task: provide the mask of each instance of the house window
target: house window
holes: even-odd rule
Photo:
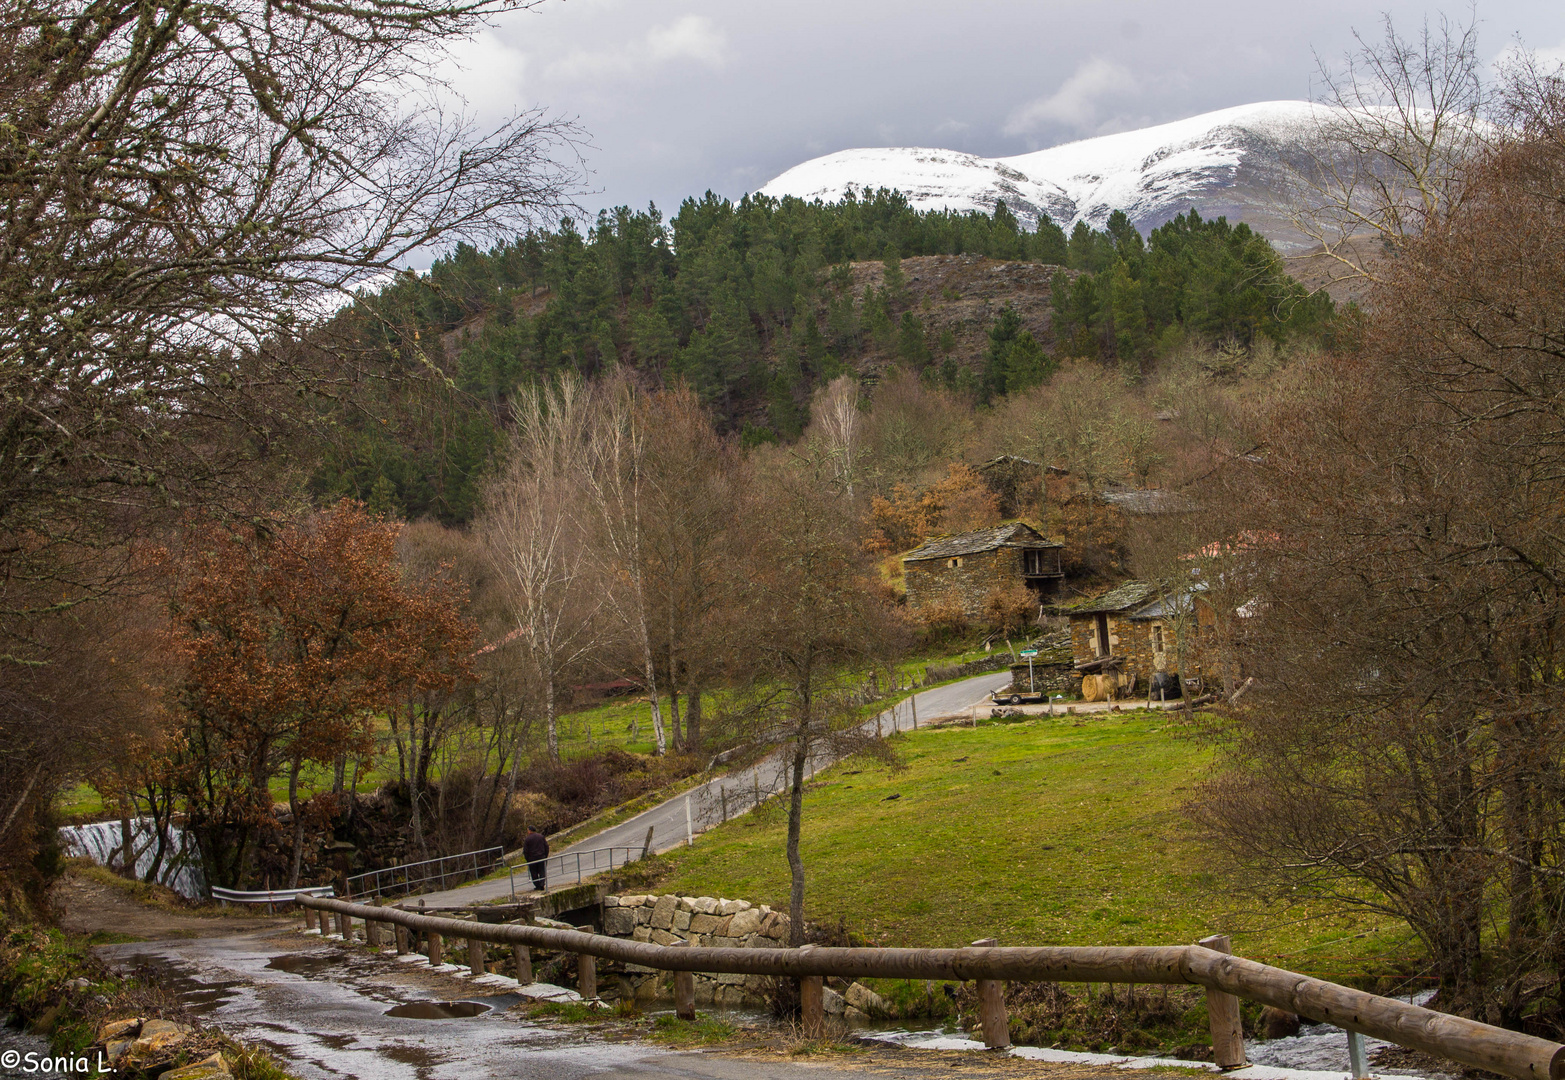
[[[948,568],[957,568],[963,566],[963,558],[959,556],[957,557],[953,557],[948,559],[946,564]]]
[[[1165,650],[1163,628],[1160,624],[1153,624],[1151,628],[1152,648],[1154,653],[1161,653]]]

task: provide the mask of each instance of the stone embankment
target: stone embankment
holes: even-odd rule
[[[789,938],[790,920],[786,914],[742,900],[668,895],[623,895],[603,898],[603,932],[608,935],[667,946],[685,943],[699,947],[750,948],[782,948]],[[695,1000],[722,1006],[760,1006],[768,1003],[772,980],[765,976],[696,973]],[[599,962],[600,996],[651,1000],[668,993],[669,974],[637,965]],[[825,989],[826,1010],[855,1020],[888,1014],[886,1001],[859,983]]]

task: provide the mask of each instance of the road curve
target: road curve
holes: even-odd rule
[[[722,821],[725,805],[730,816],[752,808],[758,795],[763,799],[787,788],[785,755],[777,750],[752,767],[720,776],[609,828],[552,853],[549,863],[549,884],[577,881],[576,862],[583,863],[579,877],[591,877],[591,860],[577,857],[584,853],[612,848],[642,849],[649,825],[653,830],[652,850],[659,853],[687,842],[690,831],[697,835]],[[912,730],[915,714],[919,725],[960,714],[1011,680],[1008,671],[1002,670],[919,692],[866,723],[867,730],[879,723],[882,731]],[[474,884],[418,897],[429,907],[454,907],[506,898],[512,894],[509,879]],[[524,868],[518,867],[515,876],[517,896],[532,889]],[[812,770],[831,764],[823,756],[812,763]],[[624,852],[614,855],[616,866],[624,860]]]

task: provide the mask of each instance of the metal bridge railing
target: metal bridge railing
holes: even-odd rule
[[[457,883],[482,877],[501,865],[504,852],[503,847],[491,847],[367,872],[349,877],[347,881],[350,893],[356,896],[412,893],[435,883],[443,890],[453,881]]]
[[[620,867],[640,859],[646,851],[646,846],[615,846],[578,852],[567,852],[550,856],[543,860],[545,875],[545,885],[566,882],[579,883],[592,874]],[[517,896],[516,877],[520,869],[524,890],[535,887],[530,875],[531,863],[519,862],[508,865],[512,900]]]

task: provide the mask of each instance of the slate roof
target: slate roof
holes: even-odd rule
[[[1143,581],[1130,581],[1119,585],[1098,597],[1084,601],[1078,605],[1066,609],[1066,613],[1073,616],[1102,613],[1115,613],[1140,608],[1157,597],[1159,587],[1156,583]]]
[[[1039,549],[1064,547],[1061,543],[1050,541],[1022,522],[1010,522],[990,529],[929,539],[902,557],[907,561],[917,561],[946,558],[989,551],[1004,547]]]
[[[1101,494],[1102,499],[1125,513],[1140,515],[1154,515],[1192,512],[1196,507],[1193,501],[1180,493],[1164,489],[1120,489],[1106,491]]]

